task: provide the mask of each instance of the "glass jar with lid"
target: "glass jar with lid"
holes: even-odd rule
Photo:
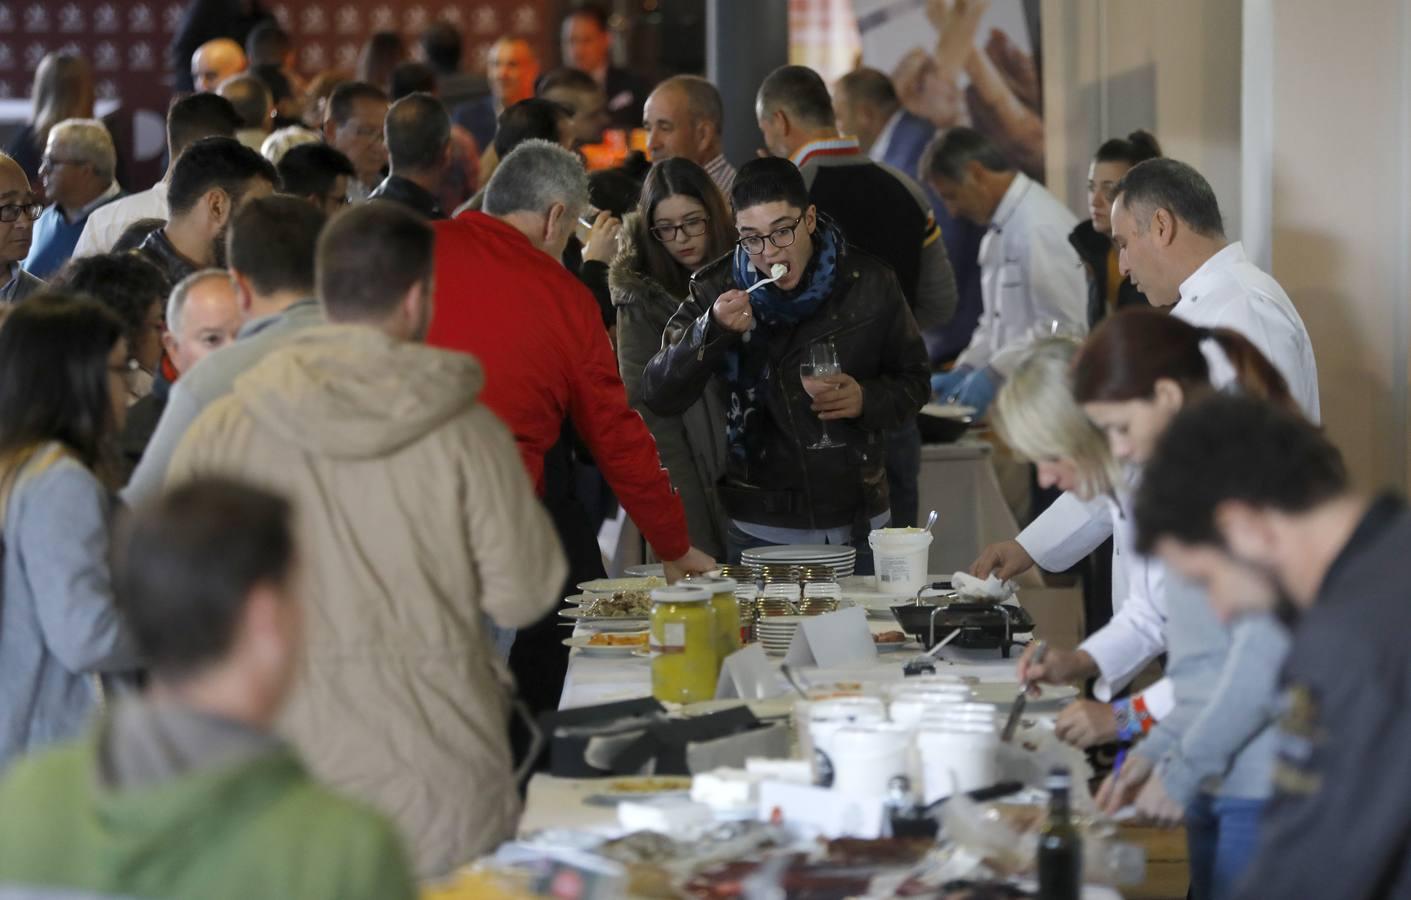
[[[688,578],[685,583],[694,586],[702,586],[712,592],[712,607],[715,617],[715,629],[717,653],[722,663],[726,657],[740,649],[746,638],[742,631],[736,592],[738,585],[736,581],[728,577],[706,575]]]
[[[686,584],[654,589],[650,628],[653,696],[660,701],[684,704],[700,702],[714,697],[719,671],[720,659],[716,646],[716,628],[712,594],[708,587]]]

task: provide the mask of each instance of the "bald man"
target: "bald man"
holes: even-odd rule
[[[719,91],[707,79],[691,75],[678,75],[663,81],[646,99],[643,126],[648,136],[648,151],[653,162],[680,157],[692,160],[703,167],[728,199],[737,171],[725,158],[722,151],[723,106]]]
[[[236,139],[257,152],[261,151],[264,140],[273,129],[273,98],[268,88],[262,80],[250,74],[240,74],[225,80],[219,84],[216,93],[230,101],[242,122],[235,134]]]
[[[534,96],[534,86],[540,72],[539,61],[528,42],[520,38],[501,38],[492,45],[487,55],[487,71],[490,87],[490,96],[460,106],[453,113],[454,121],[471,133],[479,147],[486,148],[492,144],[499,115],[508,107]]]
[[[218,38],[202,44],[193,54],[191,60],[191,76],[197,92],[215,92],[222,82],[244,71],[247,66],[247,59],[240,44],[228,38]]]
[[[25,270],[21,264],[31,249],[34,226],[43,209],[22,168],[8,155],[0,153],[0,306],[8,307],[44,287],[45,283]]]
[[[166,308],[166,331],[163,336],[164,347],[178,373],[182,375],[211,353],[233,342],[242,324],[241,312],[234,284],[228,270],[211,268],[198,271],[184,279],[173,289]]]

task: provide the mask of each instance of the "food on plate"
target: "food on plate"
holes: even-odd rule
[[[878,633],[873,635],[874,642],[880,644],[903,643],[908,640],[907,635],[899,630],[892,630]]]
[[[609,782],[607,786],[608,794],[648,794],[674,792],[686,792],[690,790],[692,782],[691,777],[645,777],[629,779],[620,779]]]
[[[648,632],[621,633],[603,632],[592,635],[588,641],[589,646],[600,647],[643,647],[647,645]]]
[[[615,591],[611,596],[594,599],[583,604],[582,608],[584,617],[603,618],[645,617],[651,614],[651,604],[650,592],[639,590]]]

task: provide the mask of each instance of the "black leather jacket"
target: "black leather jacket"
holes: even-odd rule
[[[1108,258],[1112,248],[1111,238],[1096,231],[1090,219],[1077,224],[1068,240],[1084,263],[1088,278],[1088,322],[1090,330],[1104,319],[1109,312],[1107,302]],[[1149,307],[1147,299],[1133,284],[1129,278],[1123,278],[1118,290],[1116,305],[1117,309],[1133,306]]]
[[[929,366],[925,347],[893,271],[874,257],[848,245],[839,255],[837,287],[812,316],[792,328],[775,328],[769,340],[769,376],[761,383],[762,449],[756,458],[729,460],[726,478],[717,487],[730,518],[765,525],[793,528],[827,528],[852,525],[856,537],[866,533],[867,520],[888,509],[884,432],[903,423],[923,406],[929,391]],[[691,281],[692,300],[683,304],[667,325],[662,349],[648,364],[642,376],[642,400],[655,414],[666,416],[681,414],[701,395],[712,375],[723,370],[727,351],[742,338],[713,321],[709,310],[719,295],[736,287],[729,255],[699,271]],[[821,424],[801,383],[799,368],[809,344],[826,340],[834,342],[843,371],[861,382],[864,408],[860,418],[828,422],[831,438],[847,443],[843,449],[807,450],[821,435]]]

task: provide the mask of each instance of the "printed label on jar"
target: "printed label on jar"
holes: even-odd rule
[[[881,562],[877,569],[878,577],[881,583],[900,582],[908,581],[912,578],[910,561],[905,559],[885,558]]]
[[[686,624],[679,622],[669,622],[663,624],[663,649],[668,651],[684,649],[686,642]]]

